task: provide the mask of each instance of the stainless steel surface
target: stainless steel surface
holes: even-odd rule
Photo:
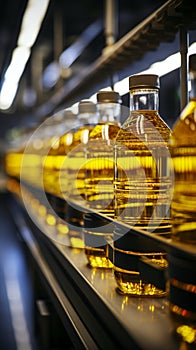
[[[73,250],[54,242],[62,254],[68,258],[74,267],[83,277],[89,285],[93,288],[95,293],[98,294],[103,303],[107,305],[111,312],[118,319],[119,319],[123,326],[133,337],[142,349],[161,350],[174,350],[179,348],[179,346],[174,338],[172,333],[173,327],[168,310],[168,303],[166,298],[142,298],[130,297],[118,294],[116,290],[116,286],[112,270],[102,270],[88,268],[85,256],[83,251]]]
[[[43,234],[29,218],[25,213],[25,222],[21,227],[21,221],[18,222],[23,237],[28,247],[44,277],[54,294],[54,303],[58,305],[60,303],[63,314],[62,319],[69,317],[70,324],[74,325],[77,334],[90,344],[91,339],[90,333],[100,349],[108,349],[105,344],[113,344],[113,348],[118,349],[120,343],[121,349],[164,350],[180,350],[182,345],[175,335],[175,328],[169,313],[167,298],[143,297],[133,297],[119,294],[116,289],[116,284],[112,270],[93,269],[88,267],[86,257],[82,249],[73,249],[64,244],[58,242],[58,238],[53,231],[48,229],[48,234]]]

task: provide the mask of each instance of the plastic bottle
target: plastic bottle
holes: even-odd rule
[[[171,132],[170,129],[160,116],[158,109],[159,107],[159,92],[160,84],[158,75],[133,75],[129,77],[130,93],[130,115],[123,125],[117,136],[114,149],[115,157],[115,178],[114,182],[115,202],[115,219],[123,222],[137,229],[159,234],[168,235],[171,227],[170,218],[170,206],[172,185],[169,170],[169,163],[170,155],[168,147],[168,140]],[[144,283],[141,278],[139,266],[140,259],[147,257],[153,262],[162,266],[167,265],[165,258],[165,253],[155,244],[145,244],[145,241],[135,233],[130,233],[127,228],[126,232],[120,232],[117,230],[114,239],[114,273],[119,290],[123,293],[135,295],[145,295],[160,296],[165,295],[165,292],[148,283]]]
[[[64,235],[68,233],[68,227],[65,221],[60,220],[65,218],[66,208],[67,204],[64,198],[64,192],[67,187],[66,174],[66,158],[71,146],[73,138],[73,128],[77,119],[75,115],[70,109],[66,109],[59,112],[49,119],[48,123],[45,124],[49,130],[48,133],[48,137],[45,142],[45,150],[42,162],[43,170],[44,188],[46,192],[47,198],[52,208],[58,216],[55,216],[51,208],[47,209],[46,222],[50,225],[56,226],[57,235],[62,234]]]
[[[175,332],[184,344],[184,348],[191,349],[195,349],[196,339],[196,269],[195,265],[196,241],[196,151],[196,54],[189,55],[189,75],[191,83],[191,89],[189,102],[183,110],[174,125],[172,135],[170,139],[170,148],[175,177],[174,190],[173,198],[171,204],[171,216],[172,224],[171,235],[172,239],[186,249],[180,253],[173,250],[169,257],[169,267],[168,271],[169,287],[169,304],[170,314],[175,328]]]
[[[113,187],[114,171],[113,148],[115,139],[120,127],[121,105],[120,107],[121,100],[120,95],[114,91],[101,91],[97,93],[97,103],[99,114],[99,120],[97,124],[90,133],[88,143],[86,149],[86,155],[87,161],[86,165],[85,186],[86,191],[85,194],[88,207],[97,211],[109,217],[114,218],[114,204]],[[113,233],[107,230],[107,222],[101,219],[96,218],[89,213],[85,215],[84,223],[85,227],[84,231],[85,247],[85,252],[89,266],[96,267],[111,268],[112,264],[108,256],[108,246],[106,238],[109,239]]]
[[[82,100],[78,106],[77,125],[75,128],[73,135],[73,141],[70,149],[67,155],[67,164],[66,168],[67,184],[66,194],[68,198],[72,201],[83,202],[85,199],[85,190],[84,186],[85,172],[85,161],[86,163],[85,152],[86,146],[88,142],[90,132],[96,124],[98,120],[98,116],[96,104],[89,100]],[[82,231],[83,227],[83,212],[76,207],[73,202],[67,202],[66,215],[65,217],[69,227],[69,238],[70,244],[72,248],[84,248],[84,243]]]
[[[191,81],[191,88],[190,101],[181,113],[173,128],[172,136],[170,140],[171,152],[175,175],[175,182],[173,199],[171,204],[172,224],[172,238],[186,243],[196,244],[196,164],[196,54],[189,56],[189,69]]]

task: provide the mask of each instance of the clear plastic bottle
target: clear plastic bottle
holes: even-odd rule
[[[67,160],[66,173],[65,178],[67,175],[67,186],[66,191],[67,197],[74,201],[80,202],[85,200],[85,186],[84,182],[85,176],[85,161],[86,163],[85,152],[86,146],[88,142],[90,132],[94,127],[97,123],[98,119],[97,107],[96,104],[89,100],[82,100],[78,106],[77,125],[75,128],[73,135],[73,141],[70,149],[67,155]],[[82,231],[83,225],[83,212],[79,210],[73,203],[67,202],[66,215],[65,217],[69,227],[69,238],[70,244],[72,248],[84,248],[84,243]]]
[[[97,103],[99,114],[99,120],[97,124],[90,133],[88,143],[86,149],[86,155],[87,161],[86,165],[85,186],[86,191],[85,196],[88,207],[114,219],[114,200],[113,189],[114,171],[113,148],[116,136],[120,127],[121,105],[120,107],[121,100],[120,95],[114,91],[101,91],[97,93]],[[108,247],[106,237],[109,238],[112,234],[112,232],[107,232],[107,222],[93,218],[90,213],[85,215],[84,225],[85,224],[84,234],[85,242],[85,252],[89,265],[93,267],[99,267],[108,268],[113,266],[108,257]]]
[[[171,205],[172,225],[172,239],[192,244],[196,244],[196,164],[196,55],[191,55],[189,58],[189,69],[191,81],[191,89],[190,100],[186,107],[183,110],[179,118],[176,122],[173,128],[172,136],[170,140],[171,152],[175,175],[175,180],[174,193]]]
[[[191,349],[195,349],[196,341],[196,271],[195,263],[196,243],[196,148],[196,54],[189,55],[189,76],[191,83],[191,89],[189,102],[183,110],[174,125],[172,135],[170,139],[170,148],[175,177],[174,192],[171,204],[171,217],[172,223],[171,236],[173,240],[181,243],[190,250],[190,254],[182,253],[180,254],[173,251],[169,259],[169,269],[168,273],[169,279],[169,305],[170,313],[176,333],[182,340],[184,344],[184,348]]]
[[[162,119],[159,114],[158,110],[159,106],[159,92],[160,84],[158,75],[133,75],[129,78],[130,92],[130,115],[123,125],[117,136],[114,149],[115,157],[115,178],[114,182],[115,202],[115,218],[139,229],[154,233],[169,235],[171,226],[170,219],[170,206],[172,185],[169,170],[169,163],[170,155],[168,147],[168,141],[170,134],[170,129]],[[166,267],[165,253],[161,251],[154,245],[147,245],[135,234],[131,234],[127,228],[127,232],[114,237],[114,273],[119,290],[123,293],[135,295],[156,295],[160,296],[165,295],[165,292],[148,283],[144,283],[141,278],[139,268],[139,262],[140,258],[144,257],[150,258],[152,262]]]

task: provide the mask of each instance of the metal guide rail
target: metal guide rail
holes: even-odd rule
[[[76,348],[97,349],[124,349],[161,350],[165,349],[172,350],[179,349],[181,342],[176,337],[173,324],[168,311],[168,302],[167,298],[150,298],[130,297],[117,293],[116,286],[113,274],[111,270],[90,269],[87,265],[86,257],[82,249],[78,250],[72,249],[65,245],[61,244],[49,235],[43,234],[29,217],[23,207],[16,202],[14,198],[9,203],[16,224],[37,266],[38,270],[40,270],[53,298],[54,303],[64,324],[68,325],[74,337],[76,336],[75,343]]]

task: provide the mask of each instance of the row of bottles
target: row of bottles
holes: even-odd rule
[[[121,99],[116,91],[101,91],[97,93],[97,104],[81,100],[77,117],[64,112],[64,131],[54,139],[55,128],[53,131],[53,140],[44,152],[39,148],[36,167],[42,169],[44,190],[46,191],[48,200],[55,211],[66,223],[70,246],[84,249],[88,264],[92,267],[113,269],[117,286],[120,293],[136,296],[166,296],[166,291],[142,279],[140,271],[140,261],[145,258],[151,263],[166,269],[168,265],[167,253],[155,243],[146,240],[129,227],[133,227],[142,232],[146,231],[151,234],[187,243],[195,244],[196,240],[195,229],[196,188],[195,181],[196,164],[195,159],[195,94],[196,54],[189,57],[190,73],[193,84],[192,92],[194,95],[171,131],[159,114],[159,94],[160,84],[158,75],[134,75],[129,78],[130,92],[130,113],[124,124],[120,126],[121,112]],[[191,287],[191,300],[195,299],[195,278],[191,277],[190,281],[172,278],[169,282],[171,291],[173,282],[178,285],[178,290]],[[8,175],[18,177],[12,172],[8,153],[6,160],[6,169]],[[171,310],[174,314],[178,309],[173,296],[170,300]],[[114,222],[123,222],[128,229],[122,230]],[[180,309],[181,315],[186,309],[183,305]],[[105,216],[111,220],[111,224],[104,220]],[[112,259],[108,251],[112,245]],[[95,219],[95,212],[102,214]],[[24,180],[28,182],[31,177],[26,176]],[[35,163],[27,164],[33,168]],[[192,310],[194,317],[196,312]]]
[[[37,132],[26,148],[24,159],[29,161],[28,168],[23,160],[22,175],[22,180],[29,182],[26,173],[32,165],[40,171],[40,183],[38,187],[42,187],[42,170],[43,172],[43,186],[50,204],[60,218],[64,219],[68,227],[70,246],[84,248],[88,263],[91,267],[106,268],[114,268],[114,275],[120,292],[135,295],[165,295],[165,291],[159,290],[153,285],[142,281],[139,268],[139,262],[141,258],[150,258],[154,263],[166,265],[166,253],[155,247],[149,246],[144,247],[141,241],[128,232],[120,232],[111,225],[107,225],[102,218],[95,221],[94,216],[87,209],[94,210],[111,218],[153,233],[167,235],[170,231],[170,219],[169,208],[172,185],[169,174],[169,159],[168,142],[170,134],[170,129],[161,118],[158,111],[159,78],[155,75],[135,75],[130,77],[130,114],[123,126],[120,125],[121,107],[121,100],[119,94],[114,91],[101,91],[97,93],[97,104],[87,101],[80,101],[78,117],[73,120],[73,115],[65,111],[64,131],[62,135],[53,134],[51,126],[53,121],[46,122],[47,129],[50,125],[50,132],[46,132],[46,141],[36,154],[35,149],[37,143]],[[85,213],[77,209],[71,201],[80,202],[86,209]],[[113,256],[110,260],[108,242],[113,241]],[[33,148],[38,163],[33,163]]]

